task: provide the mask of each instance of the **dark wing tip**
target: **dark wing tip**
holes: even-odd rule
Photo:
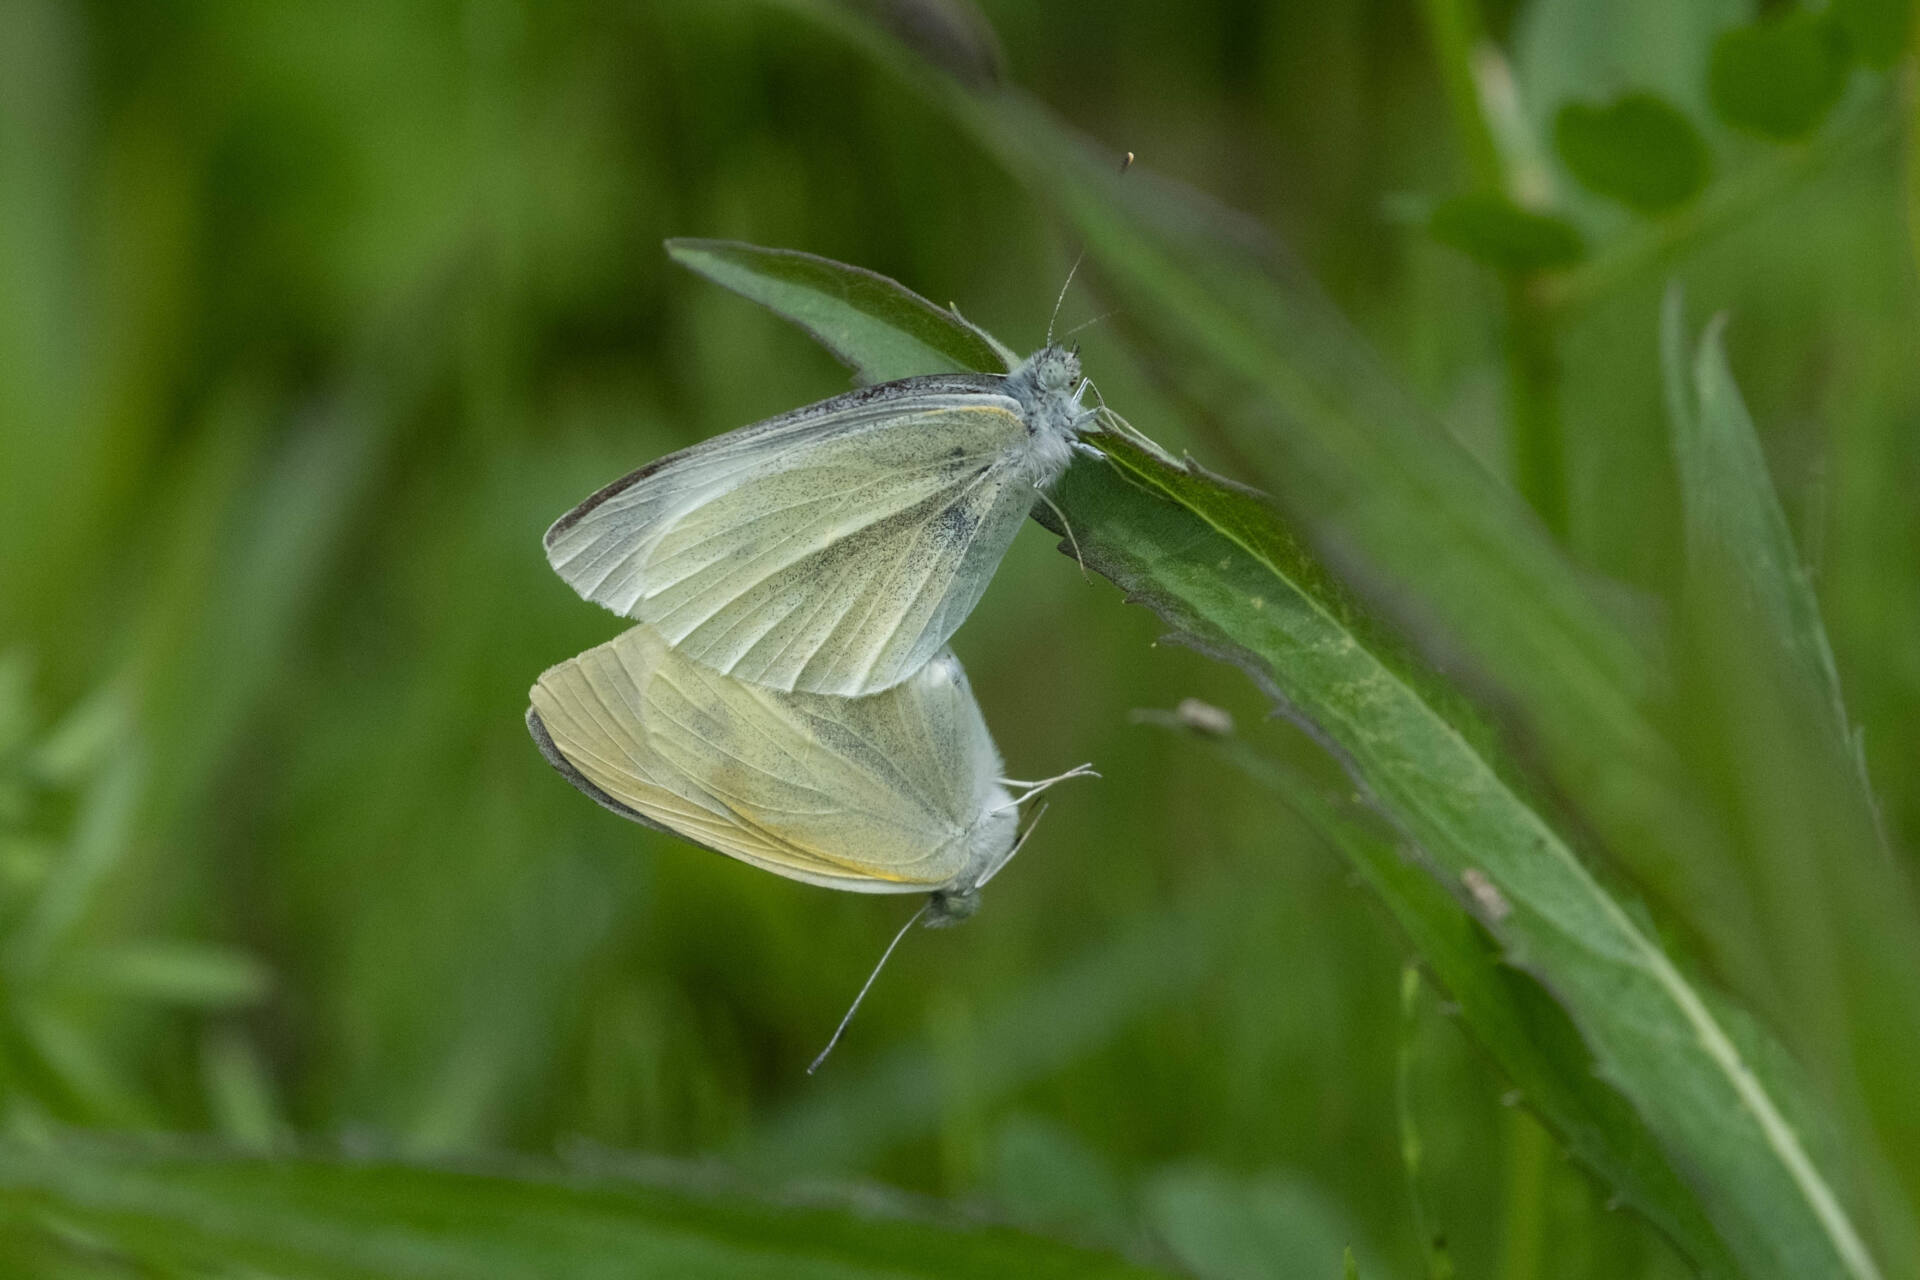
[[[543,546],[550,552],[556,541],[601,505],[681,457],[686,450],[653,461],[617,479],[597,490],[553,523],[543,536]]]

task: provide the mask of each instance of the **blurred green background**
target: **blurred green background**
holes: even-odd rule
[[[796,886],[618,821],[546,768],[520,723],[532,678],[620,629],[547,570],[539,534],[587,491],[664,452],[844,389],[848,375],[794,329],[667,263],[661,239],[684,234],[806,249],[887,273],[1024,349],[1038,345],[1076,243],[937,112],[803,21],[749,4],[9,3],[0,12],[0,917],[7,966],[0,1077],[6,1124],[208,1131],[256,1148],[293,1141],[425,1157],[506,1151],[590,1161],[614,1150],[718,1158],[764,1186],[867,1179],[957,1200],[1067,1238],[1169,1258],[1205,1276],[1334,1275],[1350,1243],[1366,1276],[1415,1274],[1436,1231],[1463,1275],[1684,1275],[1664,1243],[1561,1157],[1433,998],[1402,1013],[1403,939],[1330,851],[1193,745],[1132,717],[1197,695],[1320,777],[1336,773],[1239,675],[1181,647],[1029,529],[956,642],[1012,773],[1040,777],[1092,759],[1105,778],[1060,789],[1033,845],[965,929],[909,939],[821,1077],[802,1074],[908,905]],[[1920,846],[1920,383],[1910,62],[1852,69],[1812,141],[1761,139],[1717,119],[1705,73],[1716,36],[1753,16],[1747,4],[1531,0],[1486,11],[1481,81],[1510,94],[1509,126],[1548,138],[1560,103],[1643,89],[1679,107],[1705,141],[1707,193],[1555,335],[1566,457],[1565,544],[1627,616],[1658,620],[1673,605],[1683,557],[1654,338],[1661,286],[1677,273],[1695,313],[1730,312],[1729,350],[1822,603],[1896,857]],[[1499,274],[1428,233],[1426,210],[1475,181],[1426,20],[1450,5],[985,1],[1006,74],[1087,132],[1276,229],[1412,390],[1492,471],[1508,474],[1510,296]],[[1115,336],[1121,316],[1081,334],[1088,372],[1137,426],[1218,466]],[[1580,186],[1543,148],[1537,175],[1589,245],[1646,235],[1639,215]],[[1106,310],[1092,279],[1067,297],[1067,324]],[[1401,1150],[1408,1119],[1423,1150],[1412,1192]]]

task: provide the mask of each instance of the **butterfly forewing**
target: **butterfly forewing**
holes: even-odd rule
[[[684,654],[721,671],[775,688],[856,696],[893,686],[931,659],[972,608],[1031,506],[1032,489],[1012,461],[1027,432],[1016,403],[994,391],[992,381],[940,378],[874,388],[731,434],[663,460],[596,495],[556,524],[546,537],[550,562],[583,596],[655,626]]]

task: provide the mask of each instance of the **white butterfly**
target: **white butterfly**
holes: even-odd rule
[[[861,699],[777,691],[728,676],[686,658],[655,629],[644,624],[545,672],[531,690],[528,726],[547,760],[579,789],[619,814],[785,877],[832,888],[871,893],[930,892],[931,924],[963,918],[976,906],[978,891],[1014,855],[1019,803],[1061,779],[1091,772],[1086,766],[1040,783],[1008,782],[962,668],[950,652],[942,652],[892,689]]]
[[[1007,375],[945,374],[910,378],[858,390],[734,431],[658,460],[598,491],[554,524],[544,538],[550,563],[583,597],[651,625],[685,656],[740,678],[780,690],[857,696],[895,686],[933,659],[975,605],[1035,500],[1065,469],[1095,410],[1080,408],[1085,389],[1077,353],[1049,344]]]

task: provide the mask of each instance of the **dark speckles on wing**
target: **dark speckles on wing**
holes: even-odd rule
[[[946,545],[961,545],[969,540],[979,525],[979,515],[964,505],[953,505],[940,512],[933,522],[933,534],[938,541]]]

